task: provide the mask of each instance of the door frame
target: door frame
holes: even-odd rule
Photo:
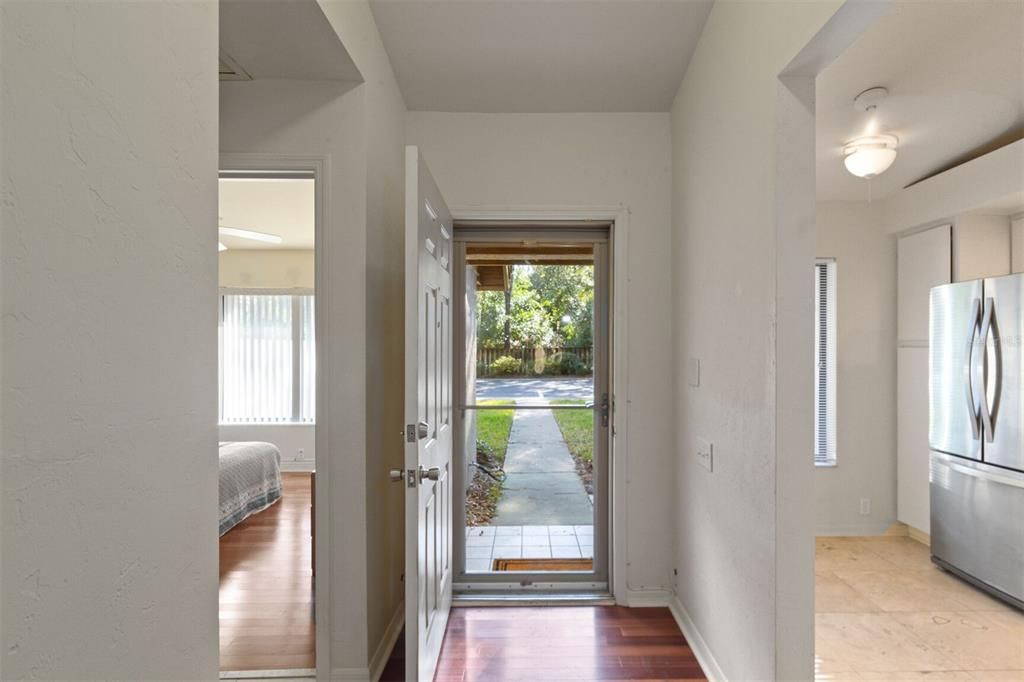
[[[321,379],[327,376],[326,332],[329,326],[328,283],[326,263],[327,243],[325,226],[330,213],[326,188],[330,182],[330,165],[328,156],[257,153],[221,153],[219,157],[218,179],[223,172],[298,172],[311,173],[314,178],[315,219],[314,226],[314,299],[316,363],[316,419],[314,463],[315,476],[313,542],[316,549],[314,582],[315,642],[314,659],[317,679],[330,679],[331,595],[332,558],[331,541],[330,486],[328,429],[329,399],[327,382]]]
[[[609,362],[611,366],[608,378],[611,389],[611,419],[609,425],[607,539],[608,589],[616,603],[629,604],[629,590],[626,567],[629,529],[627,504],[630,456],[628,444],[629,400],[628,351],[628,260],[629,208],[621,205],[597,205],[591,206],[459,206],[450,208],[453,222],[472,221],[527,222],[533,223],[560,222],[610,222],[608,241],[609,263],[608,289],[609,303]],[[587,583],[562,583],[565,588],[578,590]],[[543,591],[536,590],[529,595],[543,599]],[[462,389],[456,380],[455,387],[460,397]],[[461,286],[462,273],[454,273],[459,278]],[[453,372],[458,365],[453,360]],[[462,344],[452,344],[457,348]]]

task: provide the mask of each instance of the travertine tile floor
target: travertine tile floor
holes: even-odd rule
[[[907,537],[822,537],[816,541],[816,679],[822,682],[927,680],[937,682],[953,680],[980,680],[1024,682],[1024,615],[931,564],[928,547]]]

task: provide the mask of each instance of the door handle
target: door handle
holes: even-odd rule
[[[400,482],[404,480],[404,471],[399,469],[390,469],[389,472],[389,478],[391,482]]]
[[[406,427],[406,438],[407,442],[412,443],[425,438],[429,435],[430,429],[429,423],[421,421],[416,424],[408,424]]]
[[[418,472],[419,481],[422,483],[423,480],[439,481],[441,472],[440,468],[434,467],[427,469],[421,466]]]
[[[989,382],[988,343],[989,337],[995,327],[994,323],[994,299],[990,297],[985,300],[980,336],[980,344],[983,361],[983,388],[981,397],[981,418],[984,428],[986,441],[990,443],[994,442],[994,419],[997,407],[1001,385],[1001,362],[998,338],[994,339],[993,347],[994,351],[993,373],[995,377],[992,405],[989,405],[988,388]]]
[[[975,338],[978,334],[979,320],[981,313],[981,300],[975,298],[972,305],[972,314],[970,318],[970,328],[966,351],[966,378],[965,385],[967,405],[970,416],[973,440],[978,440],[981,435],[981,430],[979,409],[974,396],[973,386],[974,370],[973,355]]]

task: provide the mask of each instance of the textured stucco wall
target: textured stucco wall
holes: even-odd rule
[[[812,676],[813,622],[812,466],[810,396],[798,388],[811,389],[811,364],[799,360],[811,338],[811,295],[790,297],[790,277],[805,278],[810,287],[813,257],[813,222],[779,224],[778,214],[803,210],[778,172],[793,167],[791,154],[800,154],[804,170],[813,168],[812,159],[813,119],[779,82],[780,73],[832,15],[840,2],[815,2],[716,2],[672,107],[673,185],[673,236],[676,399],[671,420],[676,426],[675,536],[678,598],[728,680],[800,679]],[[713,473],[701,467],[695,455],[698,438],[714,443]],[[690,358],[700,359],[700,387],[691,387],[686,369]],[[795,151],[782,132],[793,134],[793,118],[805,125]],[[813,203],[812,174],[799,194],[804,204]],[[803,327],[808,335],[793,345],[784,340]],[[799,444],[790,443],[790,437],[804,430]],[[790,381],[806,370],[806,383]],[[778,244],[777,234],[793,241]],[[793,417],[805,427],[793,429]]]
[[[0,43],[2,47],[2,337],[2,602],[2,679],[214,679],[217,675],[217,508],[216,354],[217,78],[217,3],[11,2],[0,3]]]
[[[366,465],[363,474],[367,500],[365,547],[367,582],[365,593],[367,653],[371,666],[383,664],[388,654],[387,627],[399,613],[404,596],[404,488],[389,481],[387,470],[404,467],[404,441],[396,435],[403,424],[404,362],[404,191],[404,102],[369,6],[365,0],[320,0],[325,14],[334,27],[365,81],[359,88],[364,98],[365,125],[362,131],[366,143],[365,294],[365,393]]]

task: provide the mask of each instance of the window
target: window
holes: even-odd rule
[[[830,466],[836,464],[836,409],[836,264],[834,260],[820,259],[815,266],[815,334],[814,351],[815,355],[814,450],[815,465]]]
[[[224,294],[221,298],[220,329],[220,422],[225,423],[315,423],[315,342],[314,297],[309,295]]]

